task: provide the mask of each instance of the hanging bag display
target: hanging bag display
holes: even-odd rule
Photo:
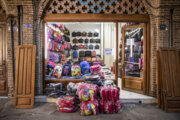
[[[79,43],[83,43],[84,40],[82,38],[78,40]]]
[[[90,43],[94,43],[96,41],[94,39],[90,39]]]
[[[96,51],[92,51],[92,57],[96,57]]]
[[[81,35],[81,32],[77,32],[76,35],[78,37],[82,36]]]
[[[95,47],[93,45],[89,45],[89,49],[93,49]]]
[[[99,49],[99,45],[97,45],[96,44],[95,49]]]
[[[81,76],[81,68],[79,64],[74,64],[73,66],[72,64],[71,71],[72,76]]]
[[[78,58],[78,53],[75,49],[73,52],[73,58],[76,58],[74,59]]]
[[[88,49],[88,45],[84,45],[84,49]]]
[[[78,43],[78,39],[74,38],[73,41],[73,43]]]
[[[72,49],[74,50],[78,50],[78,46],[77,45],[73,45]]]
[[[79,51],[79,57],[85,57],[85,52],[83,51]]]
[[[89,32],[88,35],[88,37],[92,37],[93,35],[93,33]]]
[[[67,63],[63,65],[63,70],[62,75],[65,76],[71,76],[71,64],[69,63]]]
[[[98,37],[99,35],[99,33],[95,32],[94,35],[94,37]]]
[[[87,35],[86,31],[85,33],[84,31],[82,34],[83,37],[86,37]]]
[[[76,37],[76,32],[72,32],[72,37]]]
[[[62,74],[62,65],[61,64],[57,64],[54,69],[54,75],[56,78],[60,78]]]
[[[85,57],[91,57],[92,53],[91,51],[85,51]]]
[[[90,66],[88,62],[86,61],[82,61],[80,64],[81,68],[81,72],[83,75],[91,73],[90,72]]]
[[[85,43],[88,43],[89,41],[89,39],[85,39]]]
[[[100,43],[100,39],[96,39],[95,41],[96,43]]]
[[[78,48],[80,49],[84,49],[84,45],[79,45]]]

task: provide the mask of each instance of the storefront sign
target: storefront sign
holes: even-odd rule
[[[24,24],[23,27],[26,28],[31,28],[32,26],[32,24]]]
[[[104,56],[113,56],[113,48],[104,48]]]
[[[160,26],[160,30],[166,30],[166,25],[165,24],[161,24]]]

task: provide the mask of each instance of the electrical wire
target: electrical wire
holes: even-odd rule
[[[158,9],[162,7],[160,5],[156,7],[152,5],[149,1],[150,0],[145,0],[145,1],[151,8]]]

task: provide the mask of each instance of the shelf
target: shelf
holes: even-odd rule
[[[134,64],[140,65],[138,64],[140,63],[131,62],[125,61],[125,63]]]
[[[83,79],[45,79],[45,82],[48,83],[56,83],[63,82],[67,83],[72,82],[76,83],[79,82],[85,82],[85,80]]]

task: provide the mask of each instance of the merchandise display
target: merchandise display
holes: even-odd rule
[[[96,64],[92,62],[98,62],[100,66],[101,65],[102,65],[103,60],[101,58],[97,59],[97,53],[100,54],[101,42],[100,28],[98,33],[96,29],[96,33],[93,29],[86,29],[76,30],[72,29],[71,25],[67,24],[60,23],[54,24],[56,23],[48,23],[50,24],[46,24],[46,46],[45,57],[46,55],[46,79],[65,79],[63,78],[70,79],[83,79],[83,75],[91,73],[90,68],[90,66]],[[80,66],[76,65],[77,62]]]
[[[76,98],[72,96],[60,96],[58,99],[59,110],[60,112],[64,112],[69,113],[77,111],[76,110],[76,105],[75,104]]]
[[[136,28],[138,29],[128,30],[130,31],[125,31],[126,36],[125,37],[125,59],[124,57],[125,61],[125,74],[126,76],[137,77],[141,77],[142,79],[143,75],[142,77],[143,67],[143,38],[144,40],[143,35],[143,29],[141,28]]]

